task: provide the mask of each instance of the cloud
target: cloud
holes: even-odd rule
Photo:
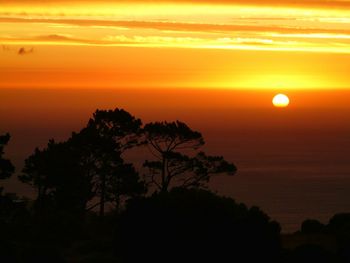
[[[20,55],[26,55],[34,52],[34,48],[27,49],[23,47],[22,47],[18,50],[17,54]]]
[[[217,4],[242,5],[270,6],[288,6],[311,7],[336,8],[346,8],[350,7],[350,1],[344,0],[301,0],[297,1],[293,0],[232,0],[168,0],[121,0],[117,1],[113,0],[103,0],[99,1],[93,0],[45,0],[47,1],[39,0],[11,0],[11,5],[22,4],[39,4],[41,5],[45,3],[52,4],[60,4],[64,3],[71,4],[75,4],[96,3],[100,4],[107,3],[105,4],[112,3],[130,4],[137,3],[149,4],[172,3],[192,3]],[[0,4],[9,4],[9,0],[0,0]]]
[[[234,37],[212,38],[173,37],[152,35],[148,36],[136,35],[132,36],[118,35],[113,35],[107,36],[100,40],[81,40],[74,38],[70,38],[66,36],[52,35],[40,36],[24,39],[12,39],[8,41],[14,44],[36,43],[34,42],[58,45],[74,44],[75,45],[92,45],[115,46],[142,47],[160,47],[183,48],[227,49],[261,50],[278,51],[298,51],[319,52],[346,53],[350,53],[350,43],[333,42],[331,46],[328,41],[322,42],[309,41],[301,36],[291,40],[277,36],[277,38],[267,38],[263,36],[258,37]],[[33,52],[33,49],[20,48],[18,54],[24,55]],[[1,39],[5,44],[7,39]]]
[[[186,37],[180,37],[158,36],[135,36],[129,37],[122,35],[118,35],[116,36],[108,36],[104,38],[105,41],[114,44],[126,44],[124,43],[130,44],[139,45],[137,44],[145,45],[176,46],[184,46],[193,45],[191,46],[200,45],[209,42],[208,40],[200,38]]]
[[[203,48],[260,48],[280,50],[288,49],[315,50],[343,52],[350,44],[350,27],[345,26],[348,21],[346,16],[347,12],[337,12],[328,14],[328,12],[314,12],[314,10],[281,10],[274,10],[270,11],[263,9],[248,9],[233,7],[232,10],[225,7],[212,10],[204,8],[198,13],[193,14],[193,8],[198,8],[192,6],[185,10],[184,14],[178,16],[169,11],[169,16],[161,14],[159,10],[153,14],[154,9],[132,15],[126,12],[125,16],[108,14],[108,11],[102,8],[92,15],[88,9],[72,9],[70,13],[66,10],[66,15],[57,14],[43,15],[40,10],[35,12],[31,15],[14,14],[0,15],[0,23],[10,23],[11,27],[19,29],[15,36],[0,35],[0,39],[4,44],[29,45],[35,44],[56,45],[84,45],[137,46]],[[333,19],[332,23],[321,21],[321,19]],[[3,34],[13,34],[9,30]],[[128,6],[126,9],[132,13]],[[343,24],[334,24],[339,22]]]
[[[53,44],[61,43],[79,44],[83,44],[102,45],[111,43],[103,40],[82,39],[66,36],[64,35],[54,34],[52,35],[43,35],[31,37],[22,38],[10,37],[1,37],[0,35],[0,41],[4,42],[5,43],[15,44],[32,43],[55,43]],[[24,55],[26,54],[33,53],[34,52],[34,48],[27,49],[23,47],[16,52],[20,55]]]
[[[107,20],[85,19],[60,19],[34,18],[30,19],[26,18],[14,18],[0,17],[0,22],[21,23],[42,23],[61,24],[83,26],[95,26],[116,27],[133,28],[152,29],[172,31],[206,32],[212,32],[216,33],[227,32],[263,32],[286,33],[303,33],[305,34],[312,33],[345,34],[350,34],[350,29],[335,29],[315,28],[284,26],[245,25],[229,24],[219,24],[197,23],[169,22],[141,21],[125,21]]]
[[[37,39],[47,40],[60,41],[71,41],[72,39],[70,35],[54,34],[50,34],[52,35],[38,36]]]
[[[50,35],[43,35],[35,37],[33,40],[36,40],[46,42],[66,42],[79,43],[94,44],[98,44],[101,42],[97,40],[90,40],[78,38],[75,38],[70,35],[56,34],[52,34]]]

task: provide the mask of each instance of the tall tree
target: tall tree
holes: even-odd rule
[[[151,161],[146,160],[144,167],[148,168],[149,172],[146,176],[148,183],[153,184],[160,192],[167,192],[170,188],[175,186],[184,188],[199,187],[204,187],[209,180],[211,176],[218,174],[227,174],[234,175],[237,169],[233,164],[228,162],[222,156],[207,156],[205,153],[197,151],[204,145],[204,139],[200,133],[191,129],[183,122],[177,121],[175,122],[158,122],[145,125],[144,130],[144,134],[147,145],[155,160]]]
[[[125,151],[140,144],[141,120],[136,118],[126,111],[125,110],[117,108],[113,110],[98,110],[95,112],[90,120],[86,129],[91,130],[96,132],[100,138],[110,141],[110,143],[114,148],[106,152],[104,148],[100,153],[100,162],[105,164],[97,177],[97,191],[100,198],[100,215],[104,215],[105,204],[108,200],[107,183],[114,183],[121,180],[132,182],[135,183],[135,189],[139,188],[141,183],[135,173],[131,172],[132,170],[126,170],[122,155]],[[113,196],[115,197],[114,200],[119,206],[119,198],[115,198],[120,194],[114,191]],[[133,179],[128,178],[121,173],[129,174]],[[129,187],[130,194],[132,194],[132,189]],[[98,148],[101,146],[95,146]]]
[[[107,191],[106,184],[114,169],[120,165],[123,161],[118,150],[118,144],[109,136],[101,136],[98,130],[97,130],[92,126],[88,126],[80,131],[79,133],[73,133],[72,137],[69,140],[73,147],[79,154],[79,164],[84,175],[90,180],[93,194],[95,197],[100,199],[98,203],[89,208],[89,210],[99,205],[100,209],[100,215],[104,214]]]
[[[56,205],[71,206],[65,202],[70,198],[75,198],[80,211],[93,209],[99,205],[100,215],[104,214],[106,201],[120,204],[122,198],[142,192],[144,188],[138,174],[131,164],[126,164],[122,158],[122,153],[138,143],[138,137],[141,121],[124,111],[117,109],[113,111],[96,111],[93,117],[89,122],[87,126],[77,133],[73,133],[69,139],[62,143],[57,143],[52,140],[44,150],[37,149],[33,155],[28,158],[20,180],[33,186],[38,190],[38,204],[53,199]],[[87,202],[95,199],[99,199],[98,203],[87,208]]]

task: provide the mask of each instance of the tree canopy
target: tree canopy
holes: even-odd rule
[[[178,121],[174,122],[156,122],[145,125],[144,130],[144,134],[148,149],[156,160],[146,160],[144,165],[149,171],[146,175],[148,183],[154,186],[160,191],[166,192],[172,187],[181,187],[185,188],[198,187],[205,187],[212,175],[223,174],[235,175],[237,169],[234,164],[228,162],[221,156],[209,156],[199,150],[205,143],[201,133],[193,130],[183,122]]]
[[[71,137],[65,142],[57,143],[53,140],[49,142],[46,148],[42,150],[38,149],[25,161],[25,167],[22,174],[19,178],[23,182],[30,184],[36,188],[38,194],[37,201],[42,205],[44,201],[54,200],[55,205],[64,204],[69,207],[76,201],[80,211],[90,210],[96,206],[100,206],[100,215],[104,214],[105,202],[114,202],[118,207],[123,196],[130,196],[144,192],[144,186],[132,164],[126,164],[121,155],[127,149],[137,143],[137,136],[141,122],[125,111],[117,109],[113,111],[103,111],[97,110],[87,126],[77,133],[73,133]],[[97,203],[89,207],[88,202],[99,199]]]
[[[154,190],[166,192],[174,187],[191,188],[202,188],[206,186],[212,176],[220,174],[234,175],[237,169],[233,164],[227,161],[221,156],[210,156],[199,149],[205,144],[201,133],[192,129],[183,122],[158,122],[146,124],[143,128],[141,120],[122,109],[111,110],[97,110],[84,128],[74,133],[65,141],[57,143],[51,139],[45,149],[36,149],[34,153],[26,159],[23,173],[19,177],[22,182],[32,185],[37,191],[37,206],[41,209],[45,207],[68,208],[83,213],[99,207],[100,216],[105,214],[105,203],[112,203],[118,210],[126,199]],[[140,146],[147,147],[155,159],[145,161],[143,165],[147,170],[143,181],[134,165],[125,160],[124,153],[129,149]]]

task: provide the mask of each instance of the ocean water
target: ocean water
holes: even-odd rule
[[[251,111],[252,116],[265,122],[256,121],[250,125],[244,121],[237,121],[236,117],[232,116],[232,122],[237,123],[228,130],[221,130],[216,126],[211,127],[217,131],[208,132],[208,143],[216,152],[220,152],[226,156],[231,156],[239,169],[238,175],[228,180],[224,178],[218,178],[212,181],[212,186],[220,193],[232,197],[249,205],[258,205],[274,219],[281,223],[284,232],[293,232],[300,228],[302,221],[306,219],[317,219],[326,224],[335,213],[350,212],[350,145],[349,112],[345,109],[295,109],[287,113],[273,112],[269,110]],[[248,110],[242,110],[241,114],[251,116]]]
[[[292,99],[317,98],[317,105],[292,104],[288,109],[278,110],[270,106],[270,98],[274,93],[249,93],[249,96],[243,92],[194,91],[190,93],[182,91],[160,91],[148,90],[144,91],[86,90],[43,90],[9,89],[0,91],[0,132],[11,132],[12,141],[6,150],[7,156],[13,160],[19,174],[25,158],[38,146],[43,147],[49,139],[63,140],[69,136],[72,131],[77,131],[84,126],[88,119],[96,108],[110,109],[121,106],[146,122],[160,120],[182,120],[194,129],[201,131],[206,141],[205,149],[208,153],[222,156],[238,165],[238,174],[232,177],[222,176],[211,179],[210,188],[222,195],[229,196],[250,206],[257,205],[273,219],[280,223],[284,232],[292,232],[297,230],[304,219],[311,218],[327,223],[330,217],[339,212],[350,212],[350,110],[346,104],[328,103],[327,98],[343,97],[343,103],[348,93],[334,95],[334,93],[324,94],[293,94]],[[5,183],[6,190],[18,192],[22,195],[33,196],[32,190],[17,181],[15,177]],[[250,97],[257,102],[257,106],[240,103],[242,96]],[[138,161],[136,156],[129,159]]]

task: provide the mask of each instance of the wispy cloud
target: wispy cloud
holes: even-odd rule
[[[297,6],[316,7],[335,8],[339,8],[350,7],[350,1],[344,0],[301,0],[297,1],[293,0],[268,0],[264,1],[254,0],[175,0],[120,0],[117,2],[122,4],[143,3],[150,3],[154,4],[165,3],[195,3],[218,4],[241,5],[257,5],[262,6],[266,5],[281,6]],[[50,4],[61,3],[77,4],[82,3],[115,3],[115,0],[103,0],[99,1],[93,0],[46,0],[45,2]],[[39,0],[12,0],[10,4],[43,4],[43,1]],[[0,0],[0,4],[7,4],[10,3],[6,0]]]
[[[42,35],[31,38],[27,38],[28,41],[49,42],[56,43],[62,42],[73,43],[94,44],[107,44],[105,43],[107,42],[94,39],[90,39],[76,38],[70,35],[54,34],[50,34],[52,35]],[[22,39],[17,39],[20,40]]]
[[[328,42],[322,43],[310,41],[306,41],[296,34],[293,40],[294,35],[288,35],[289,39],[276,35],[276,38],[268,38],[268,36],[252,37],[230,37],[212,38],[190,37],[173,37],[154,35],[149,36],[135,35],[131,36],[119,35],[109,35],[100,40],[86,39],[80,39],[72,37],[53,35],[35,36],[31,38],[4,38],[0,39],[1,42],[20,45],[25,44],[30,44],[34,45],[38,44],[69,45],[87,45],[110,46],[148,47],[160,47],[183,48],[228,49],[253,50],[286,51],[330,52],[341,53],[350,53],[350,43],[346,44],[334,41],[331,47]],[[32,53],[33,49],[20,48],[18,54],[22,55]]]
[[[115,13],[98,5],[109,1],[92,2],[101,9],[96,10],[87,8],[63,9],[57,13],[51,13],[46,10],[33,9],[21,14],[17,9],[7,12],[0,12],[0,39],[6,44],[16,43],[20,44],[92,45],[118,45],[164,47],[253,49],[274,50],[287,50],[350,53],[350,21],[347,17],[350,11],[332,13],[324,10],[321,13],[312,9],[291,10],[287,9],[276,10],[272,5],[277,5],[277,1],[271,0],[263,2],[271,5],[271,9],[260,8],[261,2],[256,0],[240,1],[221,0],[220,3],[258,5],[249,9],[237,7],[224,8],[212,10],[210,6],[202,6],[200,11],[193,7],[180,6],[176,11],[166,5],[157,10],[149,9],[135,9],[130,6],[126,8],[124,13],[119,11]],[[297,2],[302,5],[329,5],[348,5],[350,1],[327,1],[306,0]],[[165,1],[148,1],[121,1],[117,4],[150,3],[153,7],[155,3]],[[6,32],[1,33],[1,24],[5,24],[10,28],[16,28],[15,35],[11,29]],[[210,3],[213,7],[217,5],[218,1],[203,0],[198,3]],[[297,1],[280,1],[291,6]],[[82,4],[83,1],[70,1],[71,4]],[[52,1],[52,3],[61,3],[69,1]],[[195,3],[188,1],[179,1],[183,3]],[[193,15],[192,11],[198,12]],[[172,4],[176,7],[174,0]]]
[[[12,18],[0,17],[0,22],[9,23],[40,23],[61,24],[83,26],[98,26],[135,28],[150,29],[177,31],[183,31],[214,32],[220,33],[221,32],[240,32],[244,31],[257,32],[266,32],[289,33],[323,33],[346,34],[350,34],[350,29],[332,29],[299,27],[273,26],[246,25],[228,24],[219,24],[197,23],[162,22],[150,21],[121,21],[109,20],[77,19],[41,19],[37,18],[33,19],[25,18]]]

